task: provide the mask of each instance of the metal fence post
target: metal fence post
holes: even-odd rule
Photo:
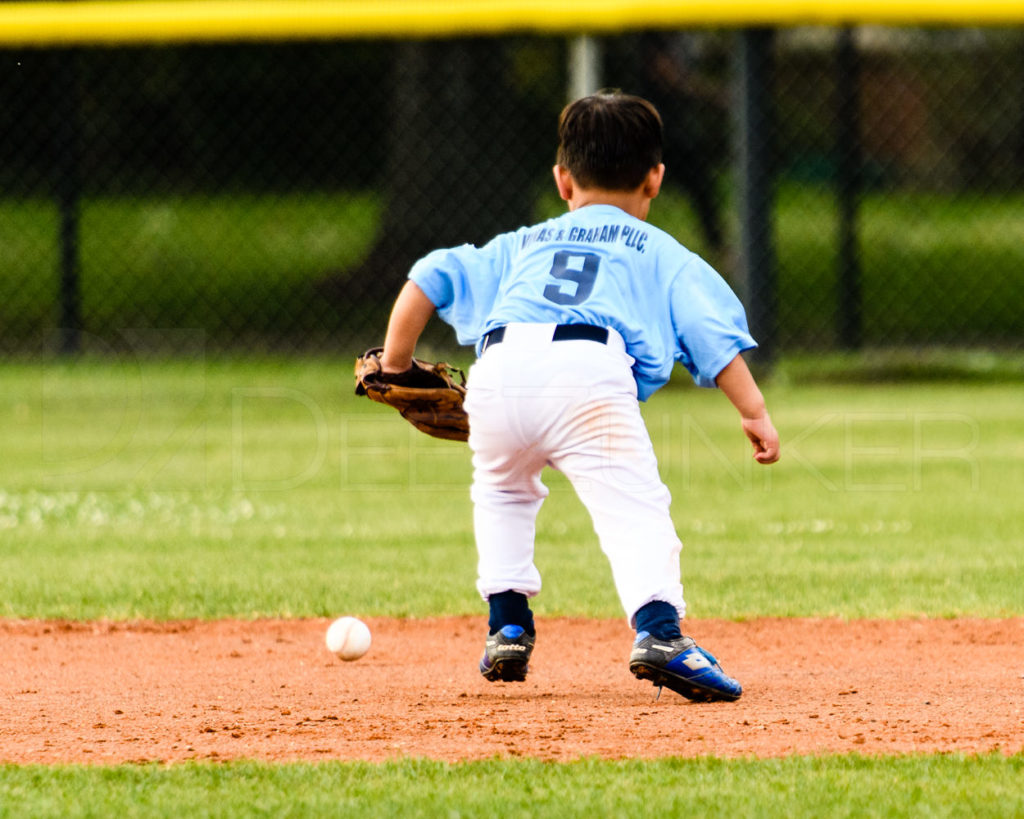
[[[80,177],[81,149],[77,52],[73,49],[57,50],[54,55],[52,129],[55,149],[54,174],[54,194],[58,210],[59,226],[58,234],[59,252],[59,353],[69,355],[79,352],[81,345],[82,317],[80,285],[80,257],[79,246],[81,183]]]
[[[751,332],[760,345],[751,355],[751,360],[764,369],[769,368],[776,355],[777,335],[777,284],[776,259],[773,238],[774,164],[774,133],[771,97],[773,70],[773,49],[774,31],[770,29],[746,29],[740,32],[736,56],[736,79],[738,86],[736,101],[741,279]]]
[[[852,30],[845,27],[839,34],[836,63],[837,176],[836,180],[839,220],[837,279],[838,283],[837,322],[840,346],[847,349],[857,349],[863,344],[861,270],[858,246],[858,213],[862,184],[862,171],[858,100],[859,78],[859,60]]]
[[[579,35],[569,40],[568,74],[568,94],[571,101],[593,94],[600,89],[601,79],[601,43],[590,35]]]

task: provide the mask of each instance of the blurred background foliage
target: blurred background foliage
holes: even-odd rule
[[[521,36],[479,39],[232,44],[0,50],[0,354],[32,356],[72,348],[103,353],[127,346],[172,354],[212,351],[349,352],[378,341],[392,299],[413,260],[433,247],[475,242],[561,210],[550,184],[557,114],[569,96],[570,42],[558,37]],[[837,278],[844,221],[851,230],[861,297],[858,347],[923,349],[946,346],[1020,351],[1024,328],[1024,31],[1011,29],[861,27],[849,32],[855,63],[840,61],[842,30],[816,27],[778,30],[772,40],[773,76],[768,77],[774,125],[761,136],[773,170],[773,257],[763,263],[777,266],[777,347],[783,352],[822,352],[850,346],[837,329],[845,306]],[[737,246],[736,139],[736,31],[703,30],[638,32],[598,38],[600,84],[647,95],[659,105],[666,122],[667,183],[650,219],[708,258],[747,297]],[[454,346],[452,335],[438,326],[433,343]],[[843,121],[853,123],[854,141],[840,137]],[[853,82],[853,101],[843,101],[843,81]],[[840,179],[852,156],[853,183]]]

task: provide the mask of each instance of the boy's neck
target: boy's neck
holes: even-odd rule
[[[664,175],[665,166],[660,164],[650,170],[642,185],[630,190],[609,190],[600,188],[579,186],[566,168],[556,165],[553,169],[557,189],[562,199],[567,202],[569,210],[573,211],[591,205],[605,204],[616,207],[640,220],[646,220],[652,199],[658,195]]]
[[[647,220],[651,199],[633,192],[609,191],[598,189],[584,189],[579,191],[567,202],[569,211],[574,211],[592,205],[610,205],[618,208],[640,220]]]

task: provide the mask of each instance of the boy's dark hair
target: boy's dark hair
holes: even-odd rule
[[[567,169],[581,187],[621,191],[633,190],[643,183],[649,171],[662,162],[662,120],[655,107],[645,99],[613,90],[605,90],[577,100],[564,107],[559,118],[557,163]]]

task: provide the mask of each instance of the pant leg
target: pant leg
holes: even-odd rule
[[[465,407],[470,418],[470,446],[473,452],[473,480],[471,495],[474,507],[474,528],[478,557],[478,591],[485,600],[491,595],[511,589],[531,597],[541,590],[541,576],[534,562],[535,528],[536,517],[548,491],[539,478],[547,460],[544,453],[524,437],[518,417],[519,408],[516,402],[508,399],[508,390],[478,363],[472,369]]]
[[[685,616],[685,604],[680,576],[679,558],[681,547],[670,513],[670,492],[660,479],[655,455],[635,397],[626,392],[613,391],[580,407],[566,426],[562,446],[552,454],[552,464],[565,473],[590,514],[602,548],[610,563],[617,590],[631,628],[637,610],[654,599],[674,605],[680,617]]]
[[[508,590],[516,591],[531,597],[541,590],[541,577],[534,563],[535,520],[547,491],[539,479],[529,482],[503,481],[485,456],[474,455],[474,481],[471,491],[474,508],[474,529],[478,555],[478,591],[485,600],[493,594]]]

